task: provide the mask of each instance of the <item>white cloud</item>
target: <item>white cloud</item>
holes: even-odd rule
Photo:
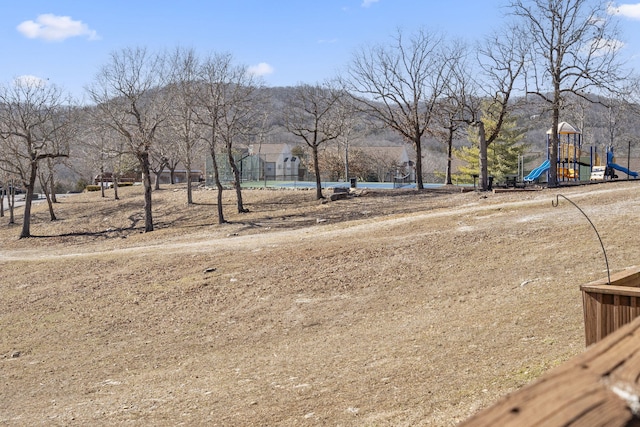
[[[274,68],[270,65],[267,63],[263,62],[259,63],[259,64],[248,67],[248,72],[253,75],[258,76],[262,76],[271,74],[274,72]]]
[[[632,4],[622,4],[618,6],[615,6],[614,3],[609,3],[607,11],[610,15],[617,15],[633,19],[640,20],[640,3]]]
[[[81,21],[73,20],[68,16],[58,16],[51,14],[40,14],[35,21],[30,20],[20,23],[17,27],[18,31],[28,38],[35,39],[42,39],[48,41],[62,41],[70,37],[83,36],[87,36],[89,40],[95,40],[99,39],[97,33]]]
[[[378,2],[380,0],[363,0],[361,4],[361,7],[366,8],[370,7],[373,4]]]
[[[620,50],[626,45],[622,41],[614,39],[595,39],[591,41],[590,45],[585,46],[583,52],[585,55],[590,53],[595,57],[600,57]]]
[[[34,87],[34,88],[46,86],[47,80],[31,75],[23,75],[15,78],[13,82],[15,86],[22,87]]]

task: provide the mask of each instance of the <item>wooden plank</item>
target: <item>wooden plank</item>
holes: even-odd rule
[[[607,333],[611,333],[612,331],[616,330],[623,325],[624,325],[623,320],[623,312],[624,308],[620,305],[622,304],[620,297],[621,298],[619,294],[613,296],[613,305],[611,309],[612,311],[612,322],[611,327],[607,329]]]
[[[596,342],[601,340],[606,334],[605,328],[606,328],[605,322],[606,314],[603,305],[603,294],[600,293],[594,296],[597,303],[595,317],[595,330]]]
[[[632,287],[640,287],[640,267],[635,267],[633,268],[627,269],[617,273],[611,274],[611,285],[625,286]],[[603,285],[609,285],[608,278],[603,278],[580,286]]]
[[[615,370],[609,375],[609,382],[612,384],[620,383],[621,384],[625,384],[631,387],[637,387],[638,377],[638,368],[640,365],[640,353],[636,353],[631,355],[626,363]]]
[[[608,375],[615,370],[620,362],[619,355],[624,354],[630,357],[635,350],[639,348],[635,340],[630,337],[626,339],[618,341],[606,352],[600,354],[596,357],[584,360],[583,364],[583,368],[588,368],[588,372],[593,372],[596,376],[603,377]]]
[[[640,314],[640,297],[631,297],[631,314],[632,318],[638,317]]]
[[[631,297],[627,296],[619,295],[622,318],[620,327],[621,326],[628,323],[634,319],[631,315]]]
[[[583,300],[585,332],[585,338],[587,347],[588,346],[598,341],[596,331],[596,315],[598,304],[596,299],[593,294],[583,292]]]
[[[623,286],[613,285],[582,285],[580,289],[584,292],[595,294],[595,293],[609,295],[617,295],[636,296],[640,296],[640,288],[634,287]]]
[[[611,392],[605,389],[600,388],[595,392],[584,396],[584,398],[575,400],[565,407],[545,418],[540,425],[547,426],[567,425],[598,426],[607,426],[614,422],[626,422],[630,419],[628,413],[621,417],[620,414],[624,414],[625,407],[625,403],[619,399],[615,399]],[[579,419],[574,422],[572,419],[577,414],[581,414]]]
[[[526,387],[500,402],[485,414],[481,413],[482,422],[477,424],[470,421],[469,426],[487,426],[516,427],[521,426],[524,419],[530,425],[543,425],[543,421],[567,406],[567,398],[571,404],[599,391],[592,378],[585,375],[573,378],[572,371],[564,375],[559,374],[558,378],[562,380],[539,381],[536,388]],[[564,400],[559,396],[565,396]],[[543,412],[539,408],[544,408]]]
[[[636,382],[640,376],[640,317],[622,327],[566,363],[552,370],[533,383],[507,396],[493,406],[482,411],[460,425],[466,427],[491,426],[526,426],[542,425],[551,427],[562,426],[621,426],[640,425],[640,419],[634,414],[633,401],[640,398],[640,388]],[[619,392],[622,387],[629,395]]]
[[[600,426],[629,426],[630,415],[621,407],[625,405],[623,401],[619,399],[607,399],[602,402],[602,404],[595,407],[591,410],[583,415],[577,420],[566,425],[569,426],[583,426],[587,427]]]

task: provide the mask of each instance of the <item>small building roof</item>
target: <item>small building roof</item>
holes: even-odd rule
[[[566,122],[560,122],[558,125],[558,134],[564,135],[573,134],[580,134],[582,133],[578,130],[577,130],[571,125]],[[553,133],[551,127],[546,133],[549,135]]]

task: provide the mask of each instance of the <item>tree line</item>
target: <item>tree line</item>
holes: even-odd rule
[[[320,149],[336,142],[347,147],[357,126],[388,129],[403,139],[415,152],[416,188],[423,189],[424,142],[427,137],[442,142],[448,157],[445,182],[451,184],[454,141],[462,135],[472,135],[477,144],[477,164],[480,188],[488,189],[488,148],[506,134],[513,134],[514,115],[531,96],[539,100],[540,110],[529,115],[549,113],[551,129],[558,129],[560,114],[574,100],[605,103],[611,100],[633,106],[635,80],[620,61],[617,29],[605,2],[588,0],[513,0],[508,3],[506,24],[475,44],[452,39],[440,32],[421,29],[408,34],[398,29],[388,43],[364,47],[355,53],[341,74],[328,81],[312,84],[299,84],[287,91],[277,118],[290,135],[310,150],[317,198],[322,198],[321,171],[330,162],[321,160]],[[30,237],[31,200],[37,184],[44,190],[54,220],[55,169],[75,151],[94,160],[95,168],[103,173],[107,164],[115,175],[132,169],[141,173],[144,192],[144,231],[153,231],[152,176],[183,163],[187,174],[187,203],[193,203],[191,171],[194,160],[205,150],[211,157],[217,196],[217,220],[223,224],[221,164],[228,165],[232,172],[238,212],[246,212],[242,198],[240,169],[233,150],[238,144],[263,143],[274,115],[262,81],[227,53],[202,54],[182,47],[156,53],[142,47],[130,47],[112,52],[86,89],[91,105],[79,106],[57,85],[22,81],[0,85],[0,180],[4,192],[19,186],[26,190],[24,217],[20,238]],[[557,132],[553,132],[548,156],[555,159],[558,139]],[[548,186],[558,185],[557,172],[553,161]],[[348,173],[348,159],[344,159],[346,178]]]

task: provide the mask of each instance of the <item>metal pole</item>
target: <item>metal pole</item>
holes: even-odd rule
[[[630,174],[629,176],[630,170],[630,160],[631,152],[630,154],[631,144],[631,140],[629,140],[628,143],[628,148],[627,167],[627,180],[630,180]]]

